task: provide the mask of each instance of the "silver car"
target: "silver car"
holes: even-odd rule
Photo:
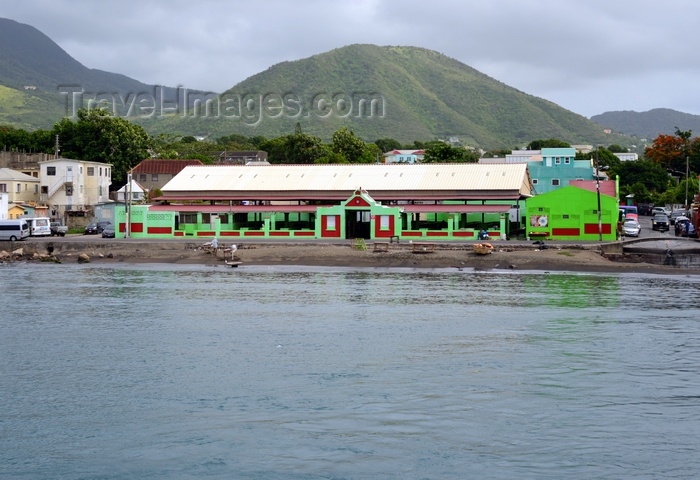
[[[632,220],[626,220],[623,225],[624,236],[638,237],[640,235],[641,227],[639,223],[635,220],[631,219]]]

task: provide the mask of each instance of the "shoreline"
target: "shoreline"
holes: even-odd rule
[[[599,245],[566,245],[548,244],[544,249],[534,244],[494,244],[494,251],[486,256],[473,253],[473,244],[436,244],[435,251],[414,253],[410,244],[391,244],[384,250],[375,252],[371,243],[366,250],[355,250],[350,243],[258,243],[240,244],[235,254],[241,262],[241,266],[276,266],[281,265],[300,266],[373,268],[472,269],[479,271],[515,270],[534,271],[562,271],[596,273],[638,273],[684,275],[700,274],[700,269],[670,266],[642,261],[638,258],[620,262],[620,255],[604,255]],[[0,244],[0,253],[7,252],[0,261],[24,260],[53,261],[57,263],[70,263],[74,262],[143,264],[152,263],[219,265],[225,266],[225,260],[231,260],[231,253],[224,248],[214,252],[202,248],[202,243],[183,242],[93,241],[62,239],[58,241],[33,241],[14,244],[15,252],[21,249],[21,255],[12,255],[9,244]]]

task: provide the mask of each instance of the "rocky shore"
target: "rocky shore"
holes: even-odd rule
[[[101,263],[157,263],[223,265],[234,256],[240,261],[243,268],[250,265],[287,265],[392,268],[506,270],[660,273],[665,274],[695,274],[692,270],[641,261],[628,263],[619,255],[605,255],[598,245],[561,245],[551,244],[544,247],[527,242],[521,245],[495,244],[492,254],[480,255],[473,252],[472,244],[437,244],[434,251],[417,251],[408,243],[384,245],[385,250],[377,251],[370,243],[365,250],[357,249],[350,243],[252,243],[240,245],[234,254],[226,247],[215,250],[204,248],[201,243],[173,242],[108,241],[92,242],[66,240],[51,242],[40,241],[0,245],[0,262],[21,261],[38,261],[62,263],[90,262]]]

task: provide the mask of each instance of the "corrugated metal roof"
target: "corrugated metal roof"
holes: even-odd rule
[[[196,159],[145,159],[132,169],[132,173],[139,174],[170,174],[175,175],[182,171],[182,169],[188,166],[203,165],[201,161]]]
[[[283,192],[287,191],[302,192],[350,192],[358,188],[365,189],[371,196],[373,191],[450,192],[518,192],[523,195],[531,194],[526,164],[504,164],[490,165],[470,164],[360,165],[281,165],[259,166],[188,166],[162,188],[164,195],[191,194],[198,192]]]
[[[11,181],[34,182],[40,182],[39,178],[37,178],[9,168],[0,168],[0,180],[5,181]]]

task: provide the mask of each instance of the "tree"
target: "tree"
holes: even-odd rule
[[[425,163],[474,163],[478,162],[478,156],[472,152],[460,147],[455,147],[443,142],[433,142],[425,149],[425,153],[423,161]]]
[[[286,137],[277,137],[263,140],[258,144],[257,148],[268,153],[268,162],[272,164],[279,164],[286,163]]]
[[[606,149],[609,151],[613,153],[624,153],[628,151],[628,150],[618,144],[612,144]]]
[[[348,163],[370,163],[374,161],[368,148],[366,143],[355,135],[354,132],[346,127],[345,126],[333,133],[330,147],[333,152],[340,154],[344,157]]]
[[[393,139],[389,138],[385,138],[383,139],[377,139],[374,143],[380,150],[383,153],[389,152],[393,150],[398,150],[402,149],[401,144],[397,141]]]
[[[324,156],[324,147],[321,139],[318,137],[302,133],[299,128],[294,134],[284,137],[284,143],[285,157],[281,163],[294,164],[313,164],[320,158]]]
[[[33,132],[29,132],[22,129],[18,129],[12,126],[0,126],[0,149],[11,150],[25,152],[34,152],[53,153],[55,149],[55,141],[50,131],[42,130],[38,130]]]
[[[658,197],[669,189],[671,184],[671,178],[663,167],[649,160],[639,160],[622,162],[614,170],[614,174],[619,178],[621,199],[630,194],[635,194],[635,200],[639,203],[651,202],[652,203],[658,203]],[[613,170],[608,173],[610,175]]]
[[[570,144],[554,138],[544,140],[542,139],[532,141],[526,148],[529,150],[540,150],[543,148],[569,148]]]
[[[128,171],[149,156],[149,149],[153,143],[152,139],[142,127],[131,123],[124,118],[112,117],[106,109],[80,109],[77,114],[77,120],[74,122],[66,118],[55,124],[52,131],[52,135],[59,135],[62,156],[68,158],[112,164],[112,187],[119,187],[125,184]]]

